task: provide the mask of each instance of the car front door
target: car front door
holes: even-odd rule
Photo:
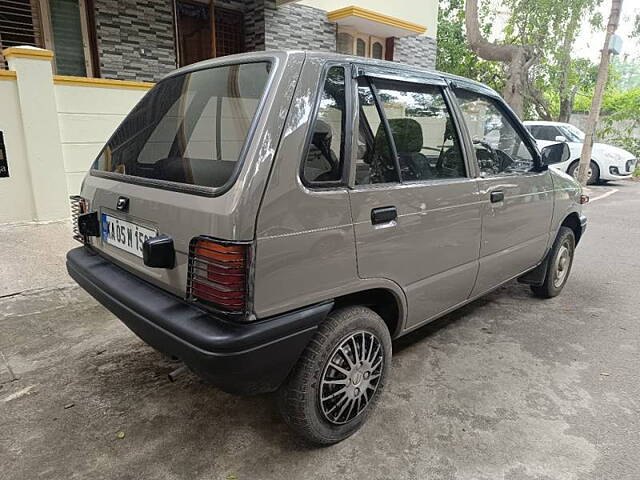
[[[538,168],[538,153],[522,125],[498,96],[478,91],[471,87],[455,89],[456,99],[472,140],[480,172],[478,182],[482,204],[482,235],[478,276],[472,295],[479,295],[502,283],[523,273],[539,264],[548,249],[553,205],[553,183],[549,172]]]
[[[469,297],[477,274],[481,224],[481,207],[475,173],[461,142],[461,133],[451,112],[446,83],[438,76],[408,80],[404,77],[390,78],[378,73],[360,72],[355,89],[357,121],[354,130],[353,162],[349,195],[356,238],[358,269],[361,278],[390,278],[402,287],[407,296],[408,312],[406,328],[414,328],[446,310],[463,302]]]

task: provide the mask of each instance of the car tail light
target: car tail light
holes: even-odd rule
[[[192,240],[190,247],[189,268],[187,294],[189,300],[200,302],[209,307],[228,313],[238,315],[246,314],[248,310],[249,292],[249,271],[251,244],[247,243],[241,243],[223,242],[205,237],[198,237]]]
[[[75,195],[70,197],[71,205],[71,214],[72,224],[73,238],[77,240],[82,243],[85,243],[85,238],[80,234],[78,224],[78,218],[79,216],[88,212],[88,201],[79,195]]]

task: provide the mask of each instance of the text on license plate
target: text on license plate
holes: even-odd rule
[[[140,257],[144,256],[142,247],[145,240],[157,236],[157,231],[102,213],[102,240],[107,243],[121,249]]]

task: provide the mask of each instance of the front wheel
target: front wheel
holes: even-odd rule
[[[364,307],[355,306],[336,310],[329,315],[303,353],[294,370],[278,392],[278,406],[285,421],[295,432],[308,441],[317,445],[330,445],[346,439],[362,426],[373,409],[382,391],[390,369],[392,351],[390,334],[383,320],[373,311]]]
[[[573,231],[569,228],[561,226],[558,235],[551,250],[544,282],[541,286],[532,285],[531,289],[535,295],[544,298],[551,298],[557,296],[562,290],[568,279],[572,266],[575,249],[575,237]]]
[[[592,185],[597,184],[600,180],[599,181],[600,174],[598,165],[592,160],[589,165],[587,175],[587,184]],[[579,160],[571,164],[568,170],[568,174],[577,179],[579,171]]]

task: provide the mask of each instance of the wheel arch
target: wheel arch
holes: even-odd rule
[[[576,212],[570,212],[564,219],[560,225],[569,228],[573,231],[576,242],[576,246],[578,244],[582,234],[582,231],[579,214]]]
[[[578,164],[581,158],[577,158],[570,162],[568,166],[567,165],[566,173],[569,174],[574,165]],[[591,160],[594,164],[595,163],[598,168],[599,173],[601,174],[603,170],[602,169],[601,163],[596,159],[592,157]]]
[[[397,292],[392,289],[384,287],[374,287],[348,293],[334,298],[335,303],[334,308],[339,308],[356,305],[360,305],[370,308],[380,316],[388,327],[390,334],[392,338],[397,338],[402,331],[406,314],[406,307],[402,299]]]

